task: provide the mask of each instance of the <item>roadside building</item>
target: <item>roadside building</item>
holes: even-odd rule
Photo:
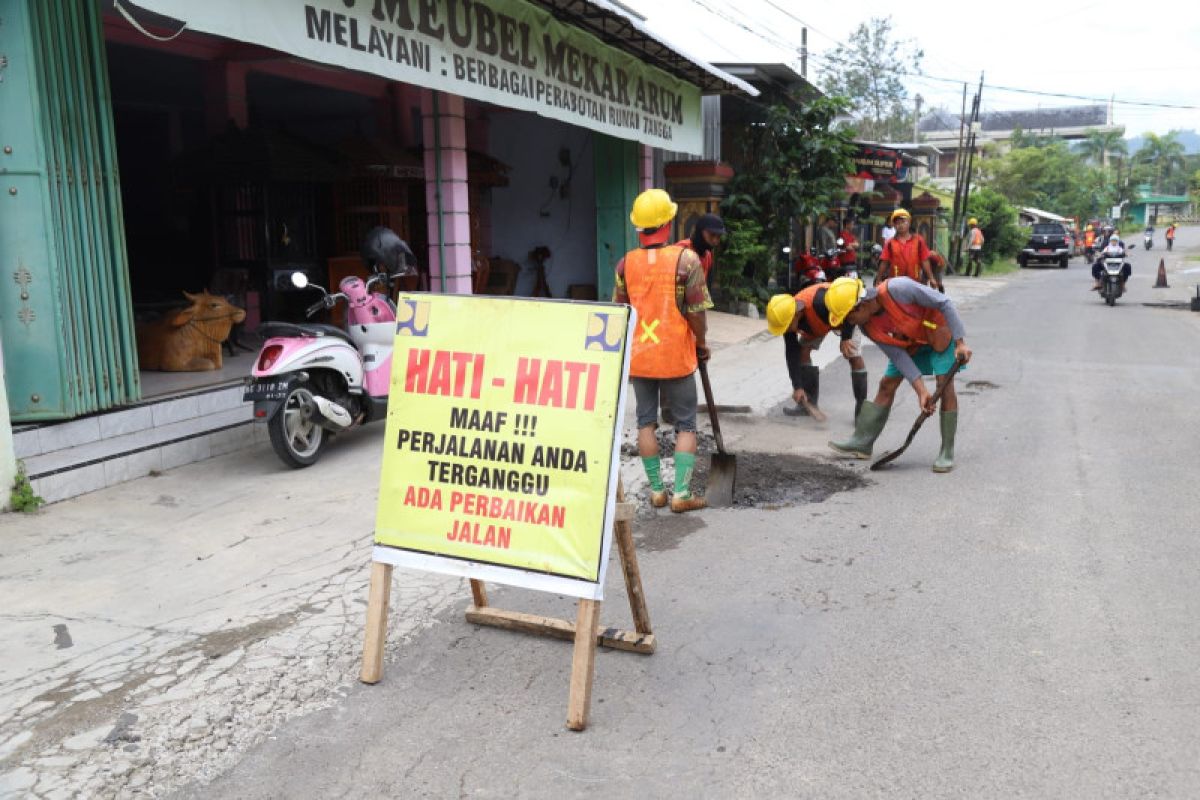
[[[267,320],[299,320],[311,299],[293,288],[288,276],[299,270],[326,287],[362,268],[357,253],[363,232],[376,225],[389,225],[412,245],[421,269],[405,289],[604,298],[611,288],[612,265],[634,242],[627,215],[633,197],[652,180],[655,148],[698,153],[703,150],[702,95],[754,91],[749,85],[664,42],[627,9],[605,0],[489,0],[264,2],[163,0],[0,0],[0,52],[6,56],[0,100],[0,260],[8,277],[0,285],[0,327],[16,450],[47,497],[61,497],[238,447],[252,439],[239,389],[255,355],[240,349],[216,372],[143,372],[137,358],[136,325],[183,301],[182,292],[213,291],[247,310],[241,334],[253,346],[255,327]]]

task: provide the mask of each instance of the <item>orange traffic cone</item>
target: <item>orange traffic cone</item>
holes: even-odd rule
[[[1163,259],[1160,259],[1160,263],[1158,268],[1157,279],[1153,288],[1170,288],[1167,279],[1165,269],[1165,264]]]

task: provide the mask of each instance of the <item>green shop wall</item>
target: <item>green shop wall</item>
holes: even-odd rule
[[[636,231],[630,223],[629,216],[633,201],[639,192],[639,145],[635,142],[594,133],[593,146],[595,169],[596,205],[597,283],[599,300],[611,299],[614,283],[614,271],[617,261],[628,251],[638,246]]]
[[[92,0],[0,0],[0,53],[6,57],[0,84],[0,326],[12,420],[31,421],[68,418],[136,401],[140,395],[119,183],[100,5]]]

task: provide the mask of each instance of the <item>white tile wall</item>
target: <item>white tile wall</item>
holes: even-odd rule
[[[43,453],[77,446],[97,441],[101,438],[98,417],[89,417],[67,422],[44,426],[37,429],[39,444]]]
[[[14,443],[14,453],[16,458],[23,459],[42,453],[37,429],[32,429],[15,433],[13,437]]]
[[[148,475],[153,470],[162,470],[162,447],[153,449],[103,462],[106,486],[111,486]]]
[[[101,415],[98,417],[101,435],[104,439],[151,428],[154,424],[152,406],[143,406]]]
[[[155,426],[162,426],[181,421],[194,418],[200,415],[198,396],[189,396],[157,403],[151,406]]]
[[[169,469],[255,445],[266,438],[265,425],[251,423],[253,406],[241,402],[241,385],[201,394],[149,404],[71,422],[52,424],[20,432],[14,435],[15,454],[24,460],[29,474],[55,471],[55,475],[33,480],[34,489],[50,503],[147,475],[152,470]],[[72,469],[73,465],[101,459],[100,463]],[[162,443],[187,436],[193,437],[167,446]],[[204,435],[207,431],[232,425],[237,427]],[[118,455],[133,450],[141,450],[130,455]]]
[[[165,446],[161,448],[162,460],[162,468],[166,470],[212,457],[210,437],[204,436]]]

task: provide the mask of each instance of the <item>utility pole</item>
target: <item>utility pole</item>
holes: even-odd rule
[[[914,99],[915,101],[915,108],[913,128],[913,142],[918,144],[920,135],[919,130],[919,126],[923,99],[921,95],[917,94]]]
[[[802,27],[801,32],[801,48],[800,52],[801,58],[801,75],[803,79],[807,79],[808,40],[808,34],[807,27]]]
[[[951,260],[956,271],[961,265],[961,245],[964,225],[969,197],[978,129],[978,125],[984,76],[981,71],[979,87],[973,99],[970,123],[967,127],[965,145],[967,156],[965,168],[960,174],[961,189],[956,192],[955,206],[952,218],[952,249]],[[963,152],[960,148],[959,160],[961,163]],[[960,141],[963,131],[960,127]]]

